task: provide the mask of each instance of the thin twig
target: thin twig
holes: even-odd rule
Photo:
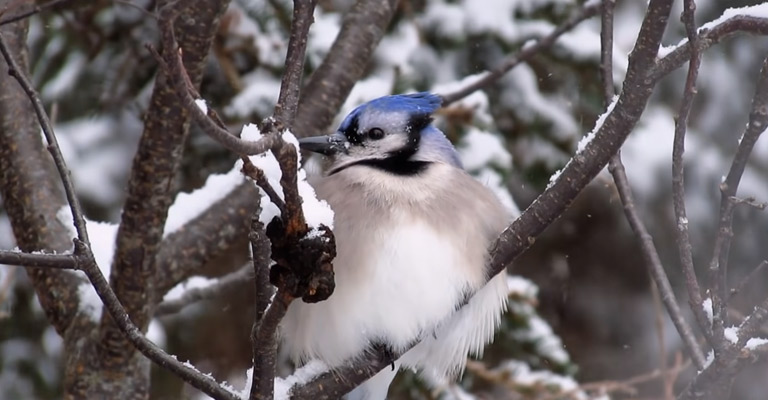
[[[749,158],[757,141],[768,125],[768,57],[763,62],[757,83],[747,126],[741,138],[729,170],[720,186],[721,193],[720,224],[718,231],[718,238],[723,237],[721,254],[717,261],[713,259],[713,263],[718,262],[724,269],[727,265],[727,258],[729,245],[732,234],[731,224],[733,208],[735,204],[734,199],[737,193],[738,187]],[[752,272],[758,272],[765,263],[765,261]],[[723,299],[728,299],[723,292]],[[721,284],[725,287],[725,280]],[[719,278],[724,280],[724,275]],[[725,312],[724,318],[728,316]]]
[[[273,117],[283,127],[292,127],[298,106],[300,89],[304,68],[305,53],[309,28],[313,21],[313,13],[318,0],[294,0],[293,15],[291,26],[291,34],[289,40],[283,75],[278,100],[274,110]]]
[[[633,197],[620,156],[618,155],[610,161],[609,170],[613,176],[623,205],[626,217],[636,235],[639,239],[645,263],[652,278],[659,291],[660,296],[689,354],[699,370],[703,369],[705,364],[705,358],[699,345],[676,300],[675,295],[657,252],[651,236],[646,229],[635,208]]]
[[[279,133],[292,126],[298,106],[300,87],[303,71],[309,28],[313,21],[313,14],[317,1],[294,0],[293,15],[291,29],[280,92],[273,116],[263,122],[262,126],[266,132],[275,132],[270,136],[278,138],[272,150],[279,164],[281,172],[280,184],[283,190],[284,202],[275,202],[281,209],[283,239],[298,241],[308,232],[297,184],[298,156],[295,146],[284,143]],[[250,396],[250,400],[265,400],[273,398],[277,344],[277,329],[291,302],[296,298],[296,294],[289,291],[278,283],[277,293],[271,302],[267,299],[269,286],[265,280],[270,278],[267,273],[269,252],[263,226],[258,220],[258,215],[253,215],[251,236],[255,272],[258,279],[256,313],[252,330],[253,362],[252,382]],[[264,187],[269,196],[278,199],[268,182]],[[290,259],[291,267],[300,268],[300,260]],[[265,183],[263,172],[256,175],[256,181]],[[289,244],[293,246],[299,246],[298,242]],[[251,163],[244,163],[244,169]]]
[[[270,243],[266,234],[265,229],[258,216],[254,213],[249,234],[249,240],[251,244],[252,267],[255,277],[254,281],[256,297],[255,302],[255,312],[254,325],[252,334],[261,320],[274,294],[274,288],[270,283],[269,278],[270,250]]]
[[[684,144],[688,118],[696,89],[695,85],[700,63],[700,53],[697,45],[698,39],[693,20],[691,5],[691,0],[686,0],[684,7],[683,18],[689,38],[689,42],[694,45],[688,47],[690,53],[688,74],[686,80],[683,97],[675,124],[675,130],[673,144],[672,164],[673,184],[672,189],[676,231],[676,238],[681,266],[683,272],[688,293],[689,304],[698,324],[713,347],[712,328],[704,310],[700,287],[696,275],[693,261],[688,220],[685,205],[684,174],[684,165],[683,160]]]
[[[492,84],[504,75],[510,70],[520,64],[529,60],[534,56],[553,45],[559,37],[573,29],[577,25],[589,18],[596,15],[600,10],[602,6],[602,1],[595,1],[588,4],[546,36],[529,45],[525,45],[515,54],[506,60],[496,68],[485,73],[483,77],[473,82],[460,90],[442,96],[442,105],[446,106]]]
[[[757,276],[768,266],[768,260],[764,260],[741,280],[737,286],[731,289],[729,297],[729,302],[739,293],[750,283],[754,281]]]
[[[757,305],[736,330],[738,340],[735,344],[724,338],[724,330],[720,334],[723,338],[715,343],[715,359],[709,366],[695,377],[680,396],[683,400],[694,399],[727,398],[730,394],[730,389],[735,376],[744,366],[749,358],[742,355],[749,354],[743,346],[759,331],[768,318],[768,297],[761,304]],[[716,247],[725,248],[729,233],[735,196],[729,195],[736,193],[740,179],[755,143],[768,123],[768,57],[763,62],[757,82],[748,124],[739,144],[730,169],[722,185],[721,204],[720,226],[716,240]],[[724,254],[721,250],[713,255],[714,262],[718,262]],[[726,282],[720,282],[719,290]],[[721,276],[717,274],[712,279],[717,279]],[[718,314],[713,312],[715,319]],[[718,291],[720,296],[726,296]]]
[[[29,267],[73,270],[77,270],[79,267],[75,256],[71,254],[54,254],[32,253],[25,253],[13,251],[0,251],[0,264],[4,264]]]
[[[85,273],[110,315],[128,340],[145,356],[160,366],[170,371],[194,387],[217,399],[234,400],[239,400],[238,396],[222,387],[219,383],[212,378],[177,360],[175,356],[170,355],[146,338],[139,329],[130,319],[96,263],[89,247],[84,243],[75,238],[75,253],[81,270]]]
[[[768,35],[768,18],[757,17],[749,15],[736,15],[721,21],[708,29],[700,29],[696,43],[696,49],[700,52],[704,51],[737,33],[748,33],[760,35]],[[657,82],[690,60],[691,41],[684,40],[646,72],[648,79]]]
[[[90,247],[90,243],[86,229],[86,225],[81,206],[77,197],[72,181],[70,172],[66,165],[51,124],[41,100],[25,74],[11,54],[9,50],[2,34],[0,34],[0,51],[9,67],[8,73],[16,79],[29,98],[37,116],[48,144],[47,149],[51,154],[65,190],[66,197],[72,214],[75,228],[79,239]]]
[[[267,195],[272,203],[274,203],[280,211],[282,215],[286,215],[285,204],[282,198],[277,193],[269,182],[263,170],[255,166],[248,157],[240,157],[243,162],[242,173],[253,180]]]
[[[721,185],[721,201],[725,198],[725,204],[721,203],[721,214],[725,214],[726,219],[721,215],[721,230],[724,229],[723,224],[727,224],[729,230],[732,211],[726,209],[727,205],[733,206],[732,198],[734,198],[749,157],[757,141],[768,125],[768,56],[763,63],[757,83],[747,127],[741,139],[729,171],[724,181]],[[759,328],[768,312],[763,311],[768,305],[768,300],[763,305],[759,306],[748,316],[743,324],[748,331],[753,331]],[[742,341],[748,340],[749,332],[743,332]]]
[[[173,24],[179,12],[171,5],[161,8],[159,21],[165,57],[159,54],[153,46],[147,45],[148,49],[158,62],[160,68],[172,84],[181,102],[198,125],[212,138],[228,149],[240,155],[254,155],[263,153],[272,148],[281,140],[280,135],[266,135],[257,141],[242,140],[216,124],[196,103],[196,99],[190,92],[189,78],[181,60],[181,53],[173,32]]]
[[[249,233],[249,237],[251,244],[252,266],[255,276],[254,280],[256,297],[255,302],[255,314],[251,334],[253,358],[253,371],[252,375],[250,399],[263,399],[273,397],[273,387],[270,383],[274,381],[275,373],[274,360],[276,356],[276,338],[269,337],[273,343],[261,343],[265,339],[260,336],[265,333],[260,330],[265,314],[270,307],[271,300],[274,290],[269,280],[270,244],[263,225],[260,221],[257,212],[252,217],[251,229]]]
[[[35,5],[25,11],[15,15],[1,19],[0,22],[0,26],[18,21],[24,19],[48,9],[72,0],[53,0],[41,5]]]
[[[327,130],[342,105],[354,86],[365,74],[373,56],[375,48],[386,32],[390,22],[398,9],[399,0],[357,0],[344,15],[339,32],[322,63],[316,68],[306,85],[302,90],[296,117],[291,128],[294,133],[299,136],[316,135]]]
[[[659,346],[659,369],[662,373],[662,385],[664,392],[664,400],[674,400],[674,394],[670,378],[667,374],[668,367],[667,364],[667,347],[665,337],[665,325],[664,306],[661,300],[659,290],[654,281],[650,282],[651,295],[654,307],[656,335]]]
[[[287,310],[288,306],[295,298],[279,289],[274,298],[267,308],[257,328],[252,331],[253,350],[254,354],[253,377],[250,396],[250,400],[261,400],[272,399],[274,395],[274,385],[277,345],[277,329]]]

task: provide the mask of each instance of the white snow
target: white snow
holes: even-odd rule
[[[74,89],[74,85],[78,82],[78,78],[85,68],[85,66],[89,61],[83,53],[79,52],[69,52],[67,59],[63,62],[63,66],[58,69],[58,73],[44,86],[41,92],[42,97],[46,99],[58,99],[68,92]]]
[[[550,371],[543,370],[539,371],[535,370],[531,370],[529,364],[514,360],[509,360],[502,363],[497,369],[503,371],[508,372],[512,381],[517,385],[534,388],[546,387],[553,386],[558,387],[560,392],[574,391],[572,398],[577,399],[586,399],[587,397],[582,393],[578,391],[578,383],[572,378],[556,374]]]
[[[91,242],[91,247],[96,263],[107,281],[109,280],[115,247],[115,244],[118,226],[116,224],[92,221],[86,220],[87,231]],[[103,304],[95,290],[83,272],[75,272],[82,275],[85,280],[78,286],[79,306],[79,311],[84,312],[94,321],[98,321],[101,317],[102,306]],[[62,207],[57,214],[57,217],[62,224],[69,229],[72,238],[76,237],[76,232],[74,227],[71,213],[69,207]]]
[[[711,29],[728,19],[741,15],[759,18],[768,18],[768,3],[761,3],[761,4],[736,8],[727,8],[720,17],[704,24],[699,29],[699,31],[706,29]]]
[[[712,299],[710,298],[706,298],[703,302],[702,307],[705,313],[710,324],[714,323],[713,322],[713,308]]]
[[[730,326],[732,327],[725,328],[724,331],[724,337],[729,341],[734,344],[737,344],[739,340],[738,336],[739,328],[734,326]]]
[[[309,32],[306,51],[307,63],[313,66],[319,66],[329,50],[340,30],[340,25],[341,15],[338,13],[329,13],[323,12],[321,8],[317,7],[314,14],[314,21]]]
[[[317,376],[329,370],[327,365],[318,360],[312,360],[305,365],[295,370],[293,374],[284,378],[275,377],[274,388],[274,400],[290,400],[290,389],[295,385],[301,385],[307,383]],[[252,378],[253,368],[251,367],[246,372],[246,379],[244,389],[235,392],[238,396],[244,400],[249,398],[252,382]]]
[[[705,30],[711,30],[729,19],[739,16],[749,16],[757,18],[768,18],[768,3],[762,3],[756,5],[732,8],[728,8],[717,18],[703,24],[698,28],[698,32],[701,32]],[[661,46],[657,55],[659,58],[663,58],[676,49],[688,43],[688,38],[686,37],[678,42],[678,44],[669,46]]]
[[[208,112],[208,107],[205,100],[203,99],[197,99],[196,98],[195,103],[200,110],[205,114],[209,113]]]
[[[532,123],[542,119],[552,125],[550,133],[555,139],[564,140],[570,140],[582,131],[580,125],[573,117],[572,104],[561,96],[553,96],[542,93],[538,85],[539,80],[532,67],[526,64],[522,64],[509,71],[497,84],[503,86],[503,93],[500,99],[505,108],[514,109],[517,115],[526,122]]]
[[[299,168],[297,176],[299,194],[302,199],[302,207],[307,224],[312,228],[325,225],[333,229],[333,212],[325,201],[317,199],[314,189],[309,184],[306,179],[306,172]],[[280,198],[284,199],[283,190],[279,183],[282,175],[279,165],[273,153],[271,151],[250,157],[251,162],[263,171],[268,181]],[[260,221],[266,225],[279,213],[278,208],[274,205],[266,194],[259,188],[262,194],[261,201],[262,211],[260,215]],[[250,124],[243,127],[241,137],[246,140],[258,140],[263,136],[256,125]],[[287,131],[282,136],[284,141],[297,149],[298,166],[301,162],[298,141],[291,132]],[[238,160],[235,165],[235,169],[239,171],[243,162]]]
[[[525,318],[527,322],[527,328],[522,328],[511,332],[514,338],[521,341],[532,342],[536,348],[536,352],[554,361],[563,364],[569,362],[569,357],[563,348],[562,341],[553,331],[549,324],[538,315],[533,306],[536,302],[536,296],[539,290],[534,283],[524,278],[516,276],[507,276],[507,282],[509,289],[510,300],[509,307],[512,312]]]
[[[254,113],[262,116],[271,114],[277,99],[280,87],[280,81],[269,73],[260,68],[242,78],[245,88],[231,101],[230,105],[224,108],[224,112],[229,116],[239,118],[248,118]]]
[[[467,96],[455,102],[448,107],[448,110],[459,107],[472,110],[473,114],[473,120],[483,126],[491,126],[493,123],[493,118],[490,113],[489,108],[490,103],[485,92],[479,90],[474,92]],[[453,80],[449,82],[437,84],[432,87],[431,92],[444,95],[452,93],[464,88],[477,81],[481,80],[486,74],[481,72],[481,74],[469,75],[457,80]]]
[[[299,385],[307,383],[317,376],[329,370],[328,367],[322,362],[318,360],[312,360],[305,365],[298,369],[291,375],[285,378],[275,378],[275,400],[286,400],[290,399],[289,391],[295,385]],[[242,398],[247,399],[247,396]]]
[[[607,117],[613,110],[618,101],[619,97],[618,95],[615,95],[604,113],[599,116],[597,120],[593,129],[585,136],[578,142],[576,154],[580,154],[593,139],[596,134],[603,125]]]
[[[224,198],[245,180],[239,168],[234,168],[225,174],[213,174],[208,177],[205,184],[200,188],[190,193],[179,193],[174,201],[173,205],[169,208],[164,230],[165,237],[181,228],[187,223],[200,215],[209,207],[216,202]]]
[[[219,280],[214,278],[208,278],[200,276],[192,276],[186,280],[175,285],[172,289],[168,291],[163,298],[163,301],[171,301],[180,299],[187,290],[206,287],[214,284]]]
[[[538,287],[531,281],[527,279],[520,276],[511,275],[507,275],[507,283],[509,290],[510,296],[517,296],[525,298],[535,298],[538,294]]]
[[[745,345],[745,348],[749,350],[754,350],[761,346],[768,344],[768,339],[757,337],[753,337],[748,340]]]
[[[483,131],[473,126],[471,126],[462,138],[458,146],[459,155],[465,168],[469,171],[473,171],[490,165],[509,170],[512,166],[512,157],[506,149],[502,138],[498,135],[489,132]]]
[[[421,45],[420,33],[415,24],[398,24],[392,33],[384,36],[375,51],[374,56],[378,63],[380,68],[398,69],[399,73],[407,75],[412,72],[413,67],[409,61],[414,53],[417,52]]]
[[[161,348],[165,348],[166,344],[167,336],[164,328],[162,324],[156,319],[152,319],[149,324],[147,330],[146,335],[147,339],[154,343]]]

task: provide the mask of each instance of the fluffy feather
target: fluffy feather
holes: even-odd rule
[[[386,343],[398,352],[404,351],[415,341],[420,341],[398,361],[405,366],[417,368],[433,382],[453,378],[463,370],[468,353],[479,354],[491,339],[506,305],[506,279],[499,275],[486,284],[487,248],[507,224],[508,215],[494,194],[462,170],[454,149],[440,131],[431,126],[420,126],[415,148],[403,159],[396,145],[408,147],[412,115],[429,115],[434,109],[436,96],[421,94],[417,96],[391,96],[371,102],[354,110],[338,130],[359,142],[332,159],[331,173],[314,181],[318,195],[329,203],[335,212],[334,229],[337,245],[335,293],[326,301],[314,304],[294,301],[282,323],[284,342],[293,359],[299,363],[317,357],[331,366],[340,366],[361,354],[374,342]],[[349,395],[350,399],[384,399],[394,373],[386,369]],[[360,163],[361,160],[381,160],[398,156],[397,162],[423,162],[425,167],[411,174],[400,174],[379,165]],[[369,129],[386,127],[386,137],[374,140],[366,136]],[[467,305],[457,310],[467,297],[473,294]]]

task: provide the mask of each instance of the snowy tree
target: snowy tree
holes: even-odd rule
[[[320,301],[332,293],[332,211],[316,199],[306,177],[294,137],[329,132],[357,104],[386,94],[430,90],[444,97],[437,124],[456,144],[467,170],[495,191],[517,219],[491,248],[490,268],[509,275],[510,309],[492,346],[481,360],[470,361],[461,382],[419,382],[414,374],[402,374],[390,393],[393,398],[619,398],[636,393],[667,399],[762,398],[766,348],[765,215],[768,144],[758,141],[768,119],[768,72],[762,51],[768,31],[768,4],[727,9],[721,2],[528,0],[322,1],[253,0],[42,2],[2,1],[0,45],[7,74],[0,75],[0,250],[0,317],[0,396],[4,398],[336,398],[391,363],[399,355],[375,351],[344,370],[328,372],[317,362],[295,369],[277,351],[277,324],[290,301]]]

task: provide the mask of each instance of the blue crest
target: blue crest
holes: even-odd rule
[[[428,92],[419,92],[411,94],[385,96],[372,100],[357,107],[346,117],[339,127],[339,131],[347,131],[351,124],[355,123],[358,116],[365,111],[369,109],[382,112],[405,113],[426,118],[436,111],[442,105],[442,97]]]

